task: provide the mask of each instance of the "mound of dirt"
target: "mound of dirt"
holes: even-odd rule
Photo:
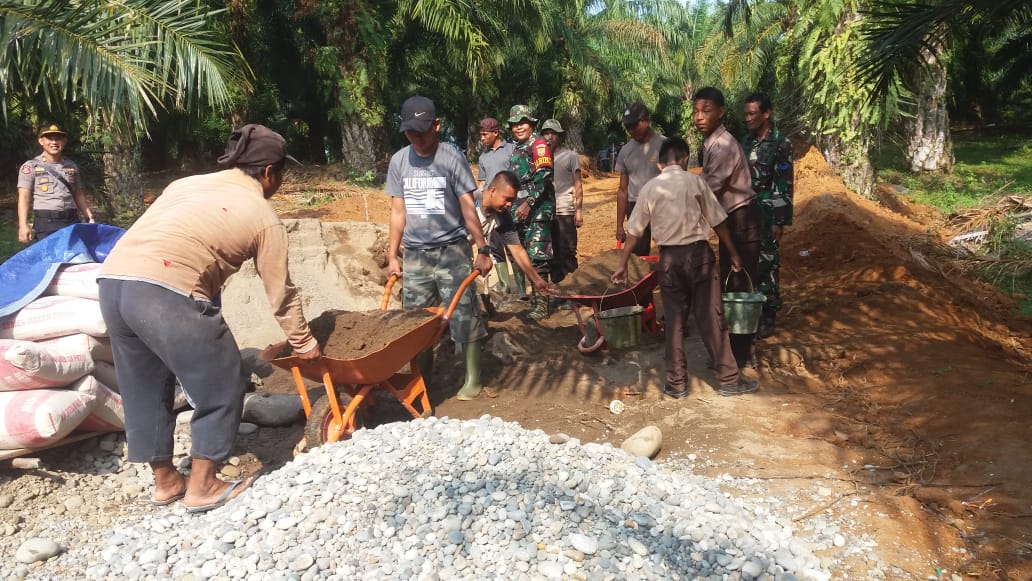
[[[609,279],[619,265],[623,251],[619,249],[613,249],[597,254],[579,266],[575,272],[558,284],[558,293],[564,296],[600,296],[617,292],[623,289]],[[651,271],[648,263],[632,255],[628,261],[627,270],[628,285],[632,285],[647,275]]]
[[[325,312],[310,322],[311,331],[321,345],[325,356],[343,360],[353,360],[376,352],[424,324],[436,315],[422,309],[405,309],[386,311],[364,311],[360,312],[333,310]]]

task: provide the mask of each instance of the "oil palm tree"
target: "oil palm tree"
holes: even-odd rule
[[[147,125],[159,108],[189,109],[203,103],[217,108],[227,106],[234,91],[249,87],[248,68],[236,47],[226,41],[216,22],[220,10],[211,10],[202,2],[183,2],[175,0],[0,0],[0,98],[5,116],[11,99],[32,100],[41,111],[55,111],[77,106],[102,119],[111,128],[126,135],[138,135],[146,131]]]

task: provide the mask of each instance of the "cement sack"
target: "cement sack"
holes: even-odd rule
[[[41,340],[35,343],[62,350],[86,350],[90,355],[94,362],[104,362],[113,363],[113,356],[109,339],[102,337],[93,337],[80,332],[76,334]]]
[[[107,336],[107,328],[102,316],[98,301],[74,297],[51,296],[38,298],[24,307],[19,311],[0,320],[0,339],[15,339],[33,341],[80,333],[96,337]]]
[[[72,432],[93,410],[97,398],[90,394],[68,389],[38,389],[34,390],[0,393],[0,449],[36,448],[56,442]]]
[[[85,263],[62,266],[58,271],[43,293],[50,296],[67,296],[98,300],[98,286],[96,277],[101,265],[100,263]]]
[[[53,387],[63,387],[79,379],[93,371],[94,363],[88,351],[82,348],[57,348],[27,341],[0,340],[0,392],[15,391]]]
[[[96,397],[92,413],[78,426],[77,431],[102,431],[106,432],[125,431],[125,418],[121,396],[109,388],[92,376],[87,376],[71,387],[77,391]]]
[[[96,361],[92,375],[99,382],[113,391],[120,392],[119,386],[114,365],[105,361]]]

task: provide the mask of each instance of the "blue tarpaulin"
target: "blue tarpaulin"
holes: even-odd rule
[[[104,261],[119,239],[126,232],[122,228],[101,224],[80,223],[68,226],[27,247],[0,265],[0,318],[16,312],[42,294],[61,265]]]

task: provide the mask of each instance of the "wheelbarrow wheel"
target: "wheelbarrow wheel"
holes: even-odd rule
[[[305,448],[311,449],[332,441],[333,432],[342,429],[335,425],[334,415],[328,398],[324,396],[314,401],[305,427]],[[344,426],[337,441],[349,440],[355,430],[364,426],[362,410],[358,409],[353,417],[352,426]],[[346,393],[338,391],[337,395],[339,406],[342,412],[351,403],[352,397]]]

